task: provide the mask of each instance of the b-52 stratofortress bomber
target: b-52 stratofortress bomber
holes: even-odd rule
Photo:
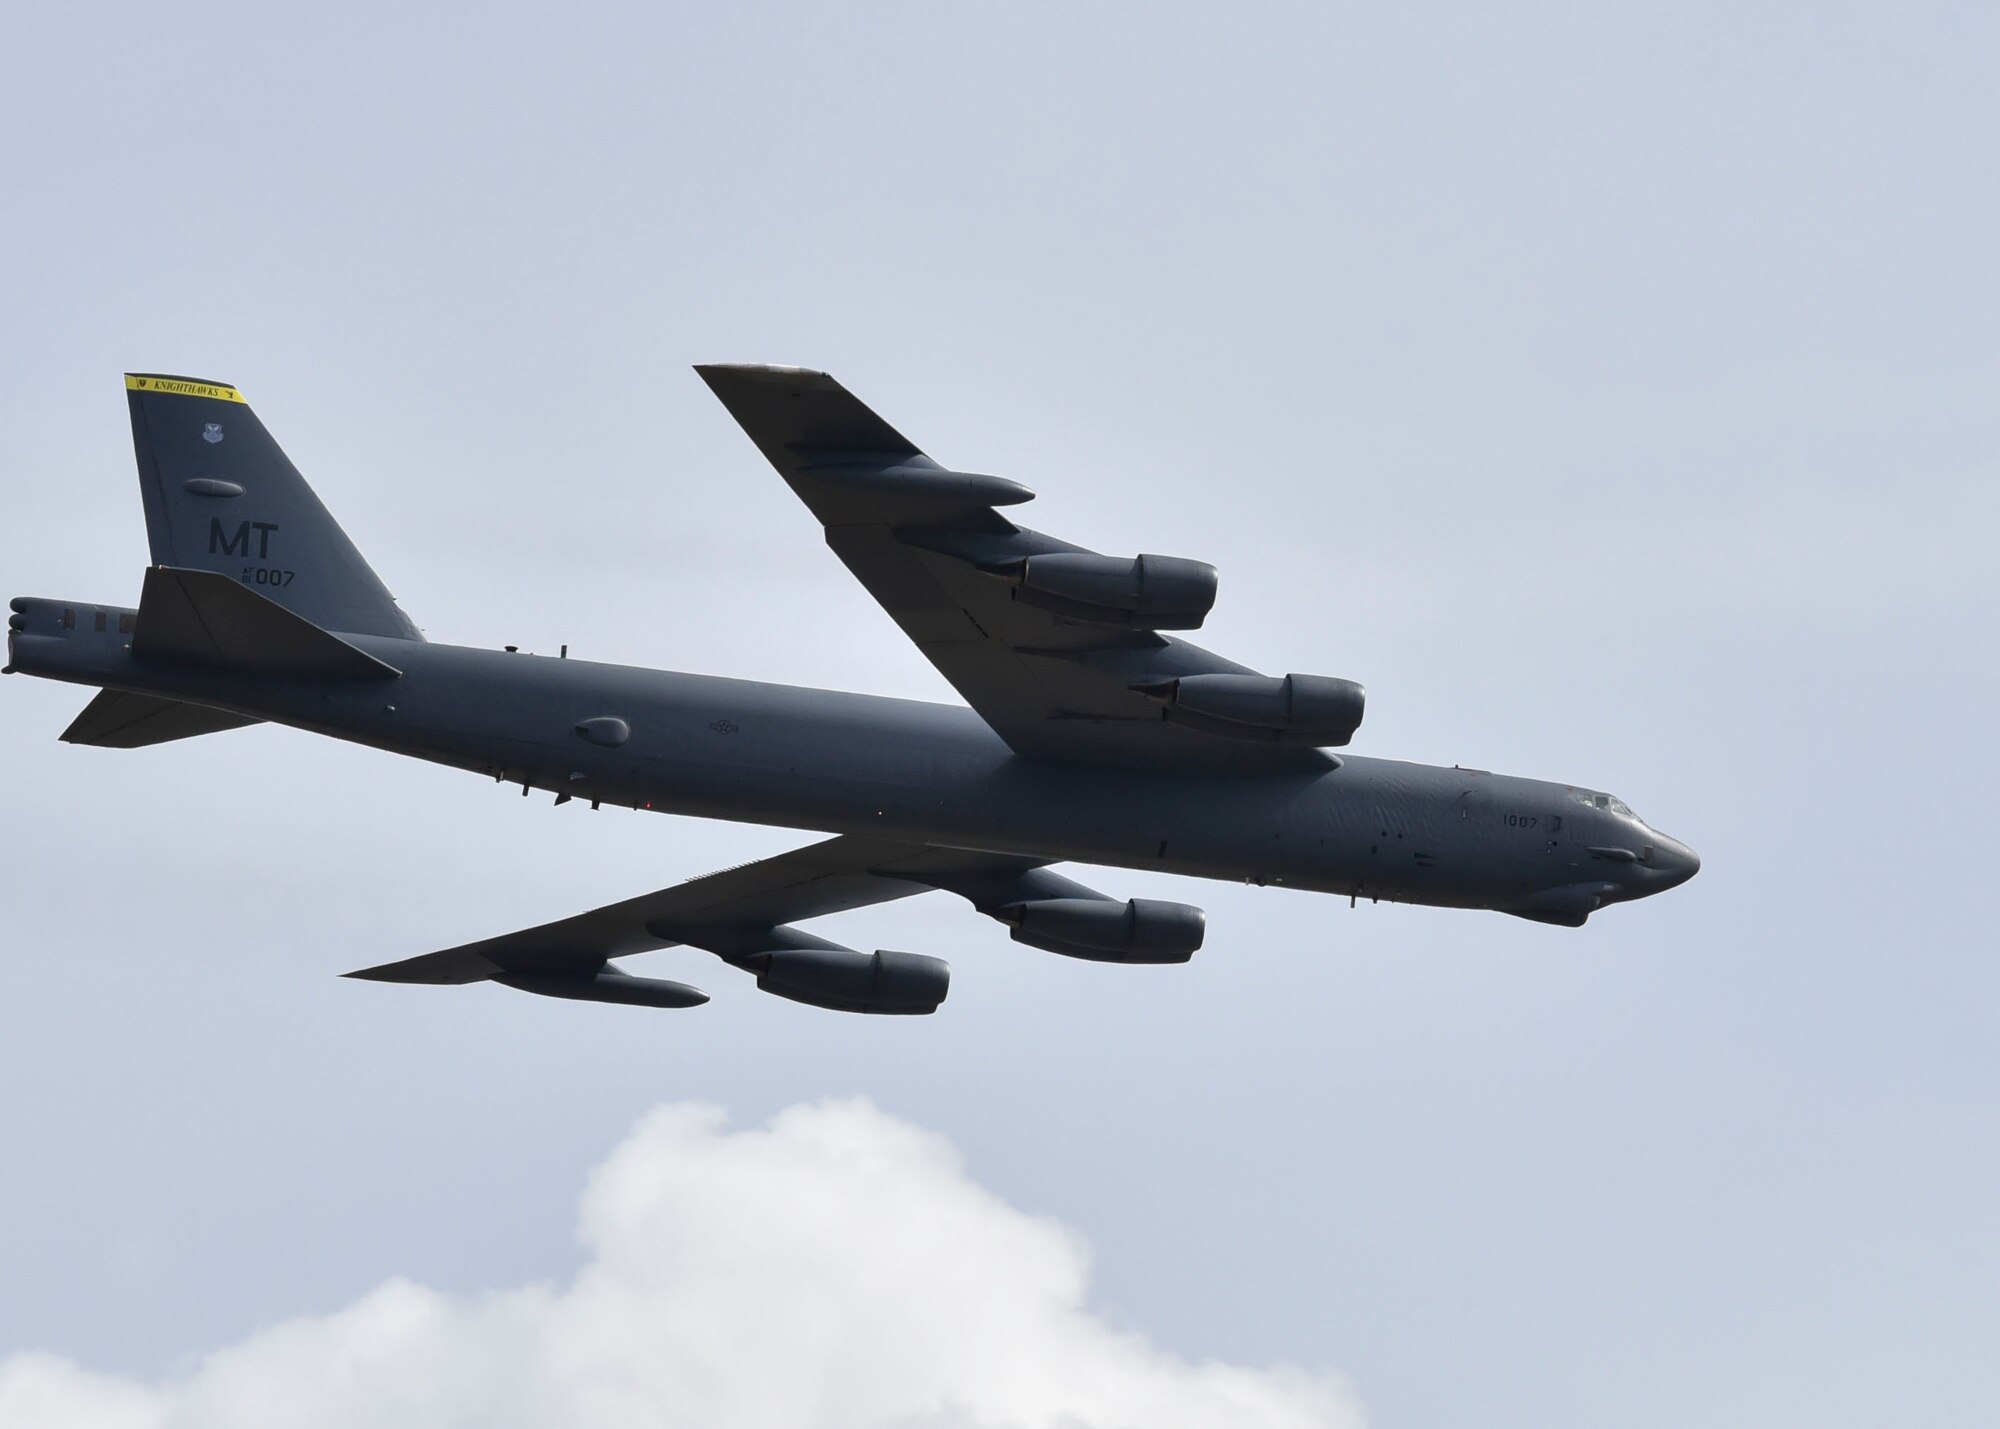
[[[12,600],[7,670],[100,688],[62,737],[73,744],[135,748],[269,721],[427,760],[571,800],[820,831],[825,841],[551,923],[348,974],[387,983],[493,983],[547,996],[681,1008],[708,1000],[696,987],[628,972],[624,957],[689,944],[753,974],[760,989],[820,1008],[887,1015],[934,1012],[949,988],[947,963],[918,953],[852,950],[794,926],[812,918],[939,889],[960,896],[1027,946],[1105,963],[1183,963],[1202,945],[1205,914],[1184,903],[1110,897],[1052,870],[1076,862],[1283,886],[1379,901],[1490,910],[1574,928],[1599,908],[1674,888],[1698,871],[1696,854],[1605,793],[1565,784],[1337,754],[1363,721],[1363,687],[1342,677],[1261,674],[1165,633],[1199,628],[1218,594],[1215,568],[1193,559],[1102,555],[1016,525],[1005,513],[1034,495],[1015,481],[942,467],[826,374],[795,368],[719,364],[696,370],[822,526],[827,544],[967,702],[951,706],[428,643],[231,385],[140,373],[125,379],[151,550],[137,609],[35,597]]]

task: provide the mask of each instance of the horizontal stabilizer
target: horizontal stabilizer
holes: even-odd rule
[[[222,573],[157,566],[147,569],[132,642],[133,653],[142,657],[210,663],[283,676],[352,679],[395,679],[401,672]]]
[[[123,691],[105,690],[96,695],[59,738],[73,744],[117,748],[137,748],[262,723],[259,719],[188,703]]]

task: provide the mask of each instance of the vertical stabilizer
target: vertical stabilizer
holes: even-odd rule
[[[224,384],[153,374],[128,374],[125,379],[153,565],[224,573],[324,630],[417,640],[420,634],[235,388]]]

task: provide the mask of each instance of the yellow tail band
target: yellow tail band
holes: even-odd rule
[[[232,386],[193,379],[149,374],[125,374],[125,386],[129,390],[208,398],[248,405],[245,398]]]

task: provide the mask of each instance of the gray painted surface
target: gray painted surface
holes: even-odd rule
[[[817,830],[839,836],[803,872],[790,854],[734,872],[726,914],[699,882],[532,930],[359,972],[378,981],[463,983],[491,978],[560,997],[691,1006],[701,995],[679,983],[642,990],[608,959],[683,943],[704,947],[770,982],[781,959],[797,965],[786,994],[844,1010],[933,1011],[944,983],[914,974],[912,1005],[853,993],[899,967],[790,928],[787,920],[934,888],[955,890],[1033,944],[1100,960],[1185,958],[1200,941],[1198,910],[1125,903],[1126,932],[1107,947],[1088,906],[1108,897],[1039,871],[1047,863],[1074,861],[1425,905],[1492,910],[1578,927],[1598,908],[1678,887],[1700,867],[1694,853],[1607,795],[1561,783],[1327,753],[1292,732],[1293,701],[1322,688],[1360,717],[1360,688],[1343,681],[1264,677],[1150,628],[1171,597],[1145,608],[1144,571],[1014,526],[993,508],[1029,499],[1022,487],[940,468],[826,375],[788,368],[709,367],[700,372],[826,527],[828,542],[974,709],[424,642],[408,622],[233,387],[151,374],[126,379],[154,557],[137,610],[17,597],[10,622],[10,669],[113,691],[118,713],[80,718],[68,738],[127,745],[265,719],[589,803]],[[798,905],[800,879],[868,882],[858,899]],[[1188,720],[1181,708],[1205,680],[1226,694]],[[1063,584],[1036,590],[1035,560],[1059,554]],[[1176,918],[1195,931],[1175,942],[1162,931]],[[175,706],[220,713],[174,719]]]

